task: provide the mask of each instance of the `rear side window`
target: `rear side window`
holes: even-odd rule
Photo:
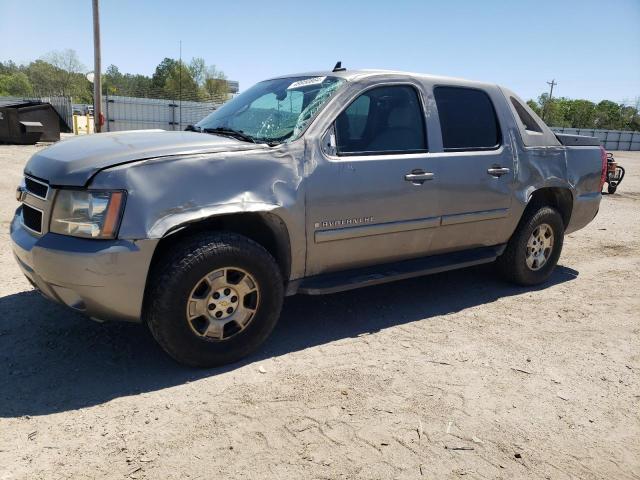
[[[336,119],[335,126],[337,141],[337,150],[339,155],[362,155],[424,152],[427,148],[423,109],[416,91],[412,86],[399,85],[397,86],[379,87],[366,91],[354,100]]]
[[[541,128],[534,119],[520,103],[514,97],[510,97],[510,100],[516,111],[522,123],[527,131],[542,133],[542,129]]]
[[[434,93],[440,121],[444,151],[487,150],[497,148],[500,143],[500,129],[493,105],[488,95],[483,91],[469,88],[453,87],[435,87]]]

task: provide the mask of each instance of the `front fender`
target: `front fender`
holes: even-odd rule
[[[188,204],[184,208],[178,207],[173,209],[165,215],[160,217],[154,225],[149,229],[149,238],[162,238],[172,231],[186,226],[193,223],[214,219],[221,216],[246,213],[269,213],[280,208],[278,205],[256,202],[232,201],[232,202],[216,205],[211,205],[201,208],[190,208]]]
[[[150,162],[135,163],[102,171],[93,180],[90,188],[125,188],[128,194],[119,234],[121,239],[160,239],[173,230],[182,226],[221,215],[244,213],[272,213],[283,221],[289,233],[292,247],[291,258],[291,275],[302,275],[304,270],[304,240],[304,194],[301,190],[304,148],[293,144],[268,151],[262,150],[251,152],[227,152],[211,155],[184,156]]]

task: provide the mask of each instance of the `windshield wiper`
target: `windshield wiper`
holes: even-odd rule
[[[200,130],[201,132],[217,134],[225,135],[245,141],[253,143],[258,143],[254,138],[250,136],[239,130],[235,130],[230,128],[222,127],[217,127],[215,128],[203,128]]]

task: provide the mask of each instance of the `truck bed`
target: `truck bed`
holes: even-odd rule
[[[556,136],[563,146],[600,146],[600,141],[597,137],[578,135],[555,133]]]

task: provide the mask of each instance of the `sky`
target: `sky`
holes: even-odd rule
[[[537,97],[549,88],[546,82],[556,79],[555,96],[599,100],[630,101],[640,96],[640,0],[416,0],[338,0],[304,1],[250,0],[186,2],[158,0],[100,0],[103,70],[110,64],[116,64],[121,72],[151,75],[163,57],[178,58],[182,40],[182,58],[200,57],[224,71],[228,78],[239,81],[241,92],[262,79],[284,74],[329,69],[340,59],[347,69],[380,68],[459,77],[502,84],[527,99]],[[52,50],[75,49],[88,70],[93,70],[93,46],[91,0],[0,0],[0,61],[30,62]]]

